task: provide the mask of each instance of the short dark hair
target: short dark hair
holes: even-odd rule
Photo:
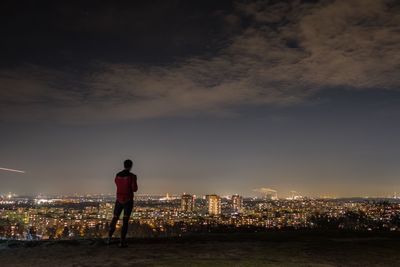
[[[131,168],[133,165],[133,164],[132,160],[128,159],[124,161],[124,168],[127,169]]]

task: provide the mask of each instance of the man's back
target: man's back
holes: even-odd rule
[[[121,238],[120,247],[126,247],[125,239],[127,234],[128,228],[129,220],[133,207],[133,198],[134,192],[138,191],[137,180],[137,176],[129,171],[132,169],[133,163],[131,160],[128,159],[124,161],[124,170],[118,173],[115,178],[115,183],[117,187],[117,199],[115,203],[114,210],[114,215],[111,221],[110,225],[108,242],[109,244],[115,230],[117,222],[123,210],[124,213],[123,218],[123,224],[121,230]]]
[[[137,191],[137,176],[129,171],[128,170],[124,170],[116,174],[115,181],[117,188],[117,201],[121,203],[124,203],[128,201],[133,199],[133,193]]]

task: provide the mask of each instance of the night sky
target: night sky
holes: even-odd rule
[[[0,171],[0,193],[13,192],[21,194],[52,193],[114,193],[114,174],[121,169],[123,159],[132,158],[139,181],[139,193],[206,193],[256,195],[255,188],[266,187],[277,189],[280,196],[289,196],[291,189],[308,196],[388,196],[400,191],[400,3],[394,0],[264,1],[133,1],[121,3],[92,1],[1,1],[0,9],[0,167],[24,170],[26,174]]]

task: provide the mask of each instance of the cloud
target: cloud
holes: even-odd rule
[[[236,107],[246,105],[291,105],[305,101],[317,92],[329,88],[371,89],[398,90],[400,83],[400,7],[395,1],[373,0],[361,0],[320,2],[313,4],[301,1],[273,2],[267,1],[237,2],[232,13],[224,14],[227,27],[234,27],[236,32],[214,56],[193,56],[169,64],[153,66],[142,66],[137,64],[101,62],[95,69],[79,75],[51,70],[30,65],[0,73],[1,91],[1,117],[17,109],[20,113],[27,110],[30,116],[64,117],[73,120],[130,119],[203,114],[222,116],[233,115]]]
[[[254,192],[265,193],[271,192],[275,192],[276,193],[277,191],[273,189],[269,188],[262,187],[262,188],[253,189]]]
[[[376,1],[372,0],[366,1],[352,0],[354,1],[336,1],[332,4],[321,7],[315,12],[303,17],[299,23],[301,43],[310,55],[303,62],[305,67],[312,71],[305,72],[304,78],[317,85],[342,86],[349,86],[359,88],[371,88],[396,89],[400,84],[398,76],[400,69],[400,53],[400,10],[398,5],[390,8],[389,1]]]
[[[243,35],[233,45],[241,44],[242,50],[254,55],[264,55],[259,58],[266,62],[259,67],[261,74],[257,80],[279,82],[290,86],[296,84],[296,88],[302,87],[317,91],[323,87],[340,86],[358,88],[377,88],[396,89],[400,84],[400,80],[397,76],[400,70],[399,60],[400,42],[400,15],[398,6],[391,6],[389,1],[353,1],[325,1],[313,6],[303,5],[298,2],[276,4],[276,8],[266,5],[264,1],[238,6],[244,13],[253,17],[255,21],[252,31],[249,36]],[[273,26],[269,26],[264,22],[273,20]]]

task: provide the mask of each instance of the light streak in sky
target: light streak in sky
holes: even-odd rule
[[[13,169],[8,168],[4,168],[0,167],[0,170],[12,172],[23,173],[25,173],[25,171]]]

